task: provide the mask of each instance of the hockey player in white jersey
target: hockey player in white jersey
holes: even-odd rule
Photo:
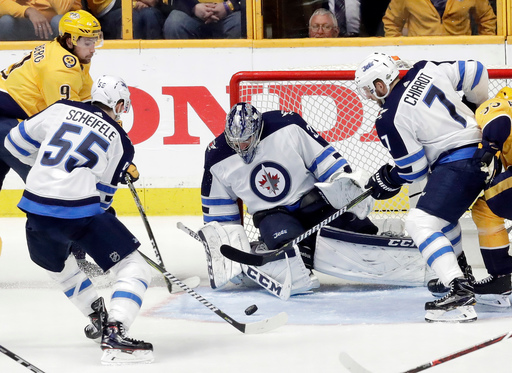
[[[485,67],[478,61],[418,62],[401,79],[394,58],[381,53],[375,53],[366,58],[356,70],[356,82],[361,95],[380,104],[381,110],[376,120],[377,133],[383,145],[389,150],[395,165],[384,164],[372,177],[367,185],[375,199],[388,199],[398,194],[402,185],[429,178],[416,207],[410,210],[405,223],[406,229],[428,264],[450,290],[446,296],[425,304],[427,322],[452,321],[460,322],[476,320],[474,289],[472,285],[473,277],[462,250],[459,219],[479,195],[492,171],[492,157],[488,158],[488,148],[477,149],[482,137],[472,110],[465,103],[475,108],[488,98],[488,76]],[[463,100],[457,91],[463,91]]]
[[[94,84],[92,91],[92,104],[65,100],[59,101],[13,128],[5,139],[5,147],[21,161],[31,166],[26,182],[26,187],[18,207],[27,214],[26,233],[30,257],[38,265],[46,270],[59,285],[70,300],[92,323],[85,328],[86,337],[93,339],[101,338],[102,364],[149,362],[153,360],[152,345],[143,341],[138,341],[128,337],[127,332],[140,309],[145,292],[151,280],[151,269],[137,250],[141,244],[114,215],[104,211],[110,206],[118,184],[125,176],[134,156],[134,148],[126,133],[116,121],[121,113],[126,113],[130,108],[130,93],[124,81],[120,78],[102,75]],[[108,313],[103,298],[99,297],[90,279],[80,270],[74,257],[70,252],[70,242],[77,242],[105,272],[109,270],[115,277]]]
[[[347,161],[324,139],[295,112],[271,111],[262,114],[249,103],[238,103],[232,107],[227,116],[224,133],[211,142],[206,150],[204,172],[201,189],[203,213],[205,225],[199,233],[210,245],[212,253],[207,254],[212,288],[220,288],[243,271],[250,278],[265,288],[274,279],[283,284],[289,268],[291,272],[291,294],[303,293],[319,286],[318,278],[310,275],[313,264],[316,234],[294,246],[295,253],[287,259],[280,260],[258,267],[261,272],[257,274],[249,267],[224,259],[218,250],[219,244],[226,243],[244,250],[249,250],[249,243],[242,226],[238,200],[242,200],[250,213],[267,250],[274,250],[291,241],[362,193],[362,187],[369,178],[361,171],[353,171]],[[373,199],[368,198],[334,221],[329,225],[351,231],[373,234],[379,230],[367,217],[373,206]]]

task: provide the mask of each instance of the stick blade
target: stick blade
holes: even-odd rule
[[[288,320],[288,316],[286,312],[282,312],[272,317],[259,321],[245,324],[245,328],[244,333],[247,334],[259,334],[271,331],[280,327],[286,324]]]
[[[220,249],[222,254],[229,259],[239,263],[255,266],[259,266],[263,265],[263,257],[253,254],[244,252],[233,247],[229,245],[223,244]]]
[[[197,288],[200,284],[200,277],[196,276],[193,276],[180,281],[182,282],[187,286],[192,289]],[[171,294],[180,293],[185,291],[180,287],[178,286],[172,286],[172,289]]]
[[[356,373],[372,373],[372,372],[366,369],[358,363],[347,353],[343,351],[339,354],[339,359],[342,364],[349,372]]]

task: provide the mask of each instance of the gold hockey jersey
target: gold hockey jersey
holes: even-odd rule
[[[495,134],[501,133],[501,138],[506,138],[501,149],[501,156],[500,156],[504,169],[512,165],[512,132],[509,127],[500,126],[498,129],[499,122],[493,120],[498,117],[504,115],[512,119],[512,102],[501,98],[493,98],[483,103],[478,109],[476,113],[475,118],[479,126],[481,127],[484,134],[484,139],[487,132],[491,132]],[[504,133],[505,130],[508,133]],[[490,127],[497,126],[494,128]]]
[[[90,100],[93,81],[89,74],[90,64],[81,64],[77,57],[62,47],[58,42],[55,40],[36,47],[33,51],[18,62],[13,64],[0,72],[0,89],[7,92],[29,116],[36,114],[60,99],[68,99],[76,101]]]

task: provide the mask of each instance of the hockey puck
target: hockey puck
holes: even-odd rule
[[[245,314],[247,315],[251,315],[255,313],[258,309],[258,307],[254,304],[252,305],[247,308],[246,307]]]

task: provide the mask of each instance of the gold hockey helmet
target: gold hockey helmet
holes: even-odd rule
[[[512,88],[511,88],[507,86],[507,87],[502,88],[496,95],[495,97],[507,100],[512,100]]]
[[[71,35],[71,40],[74,45],[77,45],[78,40],[80,37],[95,38],[97,39],[95,43],[98,48],[103,44],[103,36],[100,23],[93,15],[83,10],[77,10],[75,11],[71,11],[64,14],[59,23],[59,35],[61,36],[67,33]]]

